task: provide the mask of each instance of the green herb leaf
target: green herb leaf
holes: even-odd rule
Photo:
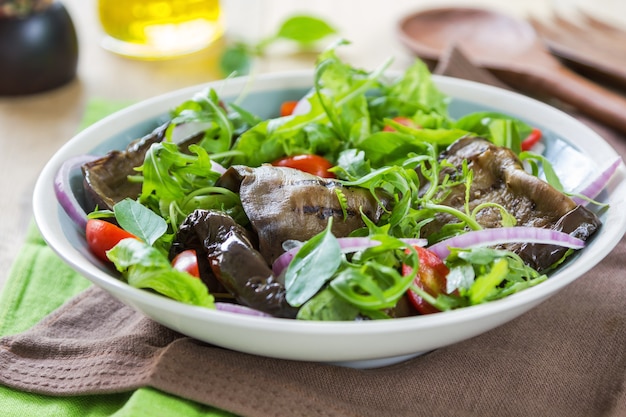
[[[458,290],[466,305],[477,304],[502,298],[544,281],[548,277],[544,274],[540,274],[532,268],[524,263],[520,257],[512,252],[483,247],[467,249],[452,248],[451,252],[445,262],[451,270],[447,278],[448,282],[447,292]]]
[[[411,285],[410,289],[423,299],[428,303],[440,311],[448,311],[457,308],[461,307],[465,307],[469,305],[465,298],[452,295],[442,294],[438,294],[437,297],[432,296],[432,295],[416,285]]]
[[[420,108],[425,113],[433,112],[439,115],[446,116],[449,98],[438,89],[432,80],[431,74],[428,68],[424,62],[420,60],[415,60],[413,64],[407,69],[402,77],[396,82],[391,87],[388,94],[395,97],[396,103],[402,103],[402,107],[412,102],[421,104],[414,112],[419,112]],[[401,115],[407,116],[412,115],[409,113],[402,112]]]
[[[350,303],[357,307],[362,311],[381,310],[395,306],[400,298],[406,291],[413,281],[417,272],[419,259],[416,252],[412,250],[401,240],[388,235],[374,235],[370,237],[381,244],[372,246],[353,256],[351,262],[341,269],[330,283],[330,287],[340,296]],[[404,263],[411,266],[415,272],[404,276],[399,271],[399,266]]]
[[[191,154],[182,153],[176,144],[168,142],[160,142],[152,145],[146,154],[144,164],[138,169],[143,175],[142,191],[139,202],[145,205],[153,211],[161,215],[175,231],[180,223],[189,213],[197,208],[212,208],[219,206],[225,211],[241,214],[239,197],[231,193],[225,193],[217,192],[214,184],[221,175],[217,172],[213,171],[210,157],[205,149],[197,145],[188,146]]]
[[[225,49],[220,58],[219,64],[221,72],[226,75],[244,75],[248,74],[252,65],[252,56],[247,46],[240,43],[238,43],[231,46],[229,46]]]
[[[461,118],[453,125],[458,129],[466,130],[486,138],[496,145],[509,147],[518,155],[521,151],[521,139],[527,136],[531,131],[533,127],[522,121],[501,113],[495,112],[475,112]]]
[[[299,310],[296,319],[307,320],[342,321],[352,321],[359,315],[359,309],[338,295],[330,288],[326,288],[321,291],[303,305]]]
[[[232,45],[226,47],[220,58],[219,67],[223,74],[227,76],[233,74],[240,75],[244,75],[249,73],[252,66],[253,60],[256,57],[265,55],[267,48],[271,45],[280,40],[289,41],[293,42],[301,49],[309,48],[315,43],[331,35],[336,33],[336,29],[322,19],[316,17],[304,15],[298,15],[287,19],[280,25],[276,33],[255,43],[250,43],[238,42]]]
[[[508,264],[505,259],[500,259],[494,263],[491,269],[484,274],[477,277],[468,291],[468,293],[471,304],[478,304],[486,301],[491,294],[495,291],[497,286],[505,279],[509,271]]]
[[[168,131],[169,137],[171,137],[171,133],[176,126],[187,123],[194,123],[204,126],[204,136],[199,144],[209,153],[217,153],[227,151],[230,147],[234,128],[232,123],[227,116],[225,111],[222,107],[217,93],[211,88],[197,94],[190,100],[188,100],[178,106],[171,112],[172,118]]]
[[[322,19],[311,16],[300,15],[291,17],[284,21],[278,30],[276,37],[296,42],[301,45],[306,46],[321,40],[328,36],[336,33],[335,29]]]
[[[287,269],[285,277],[286,299],[289,304],[296,307],[300,306],[318,292],[322,287],[333,275],[339,267],[342,261],[341,247],[331,231],[333,217],[330,217],[327,228],[309,240],[302,246],[293,259]]]
[[[350,303],[362,309],[371,310],[379,310],[395,306],[402,295],[406,292],[413,280],[413,275],[403,276],[394,267],[390,267],[374,261],[369,261],[359,266],[351,265],[341,270],[329,285],[343,298]]]
[[[168,297],[185,303],[212,308],[214,307],[214,297],[209,294],[206,286],[198,279],[185,272],[179,271],[172,268],[167,258],[155,248],[136,239],[127,238],[121,241],[106,254],[132,287],[150,289]]]
[[[165,220],[145,206],[129,198],[127,198],[114,205],[113,210],[117,221],[122,228],[131,233],[151,245],[167,231],[167,224]]]

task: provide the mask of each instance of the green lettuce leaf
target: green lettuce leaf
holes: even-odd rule
[[[150,289],[165,296],[184,303],[206,307],[214,308],[214,299],[202,281],[185,272],[179,271],[172,268],[166,256],[155,248],[137,239],[128,238],[120,241],[117,245],[107,252],[107,256],[130,285],[137,288]]]

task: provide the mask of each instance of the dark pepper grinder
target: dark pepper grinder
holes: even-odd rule
[[[48,0],[0,0],[0,96],[12,96],[32,94],[50,90],[68,83],[75,78],[78,64],[78,43],[74,24],[64,5],[60,1]]]

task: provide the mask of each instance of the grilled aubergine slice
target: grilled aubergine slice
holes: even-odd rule
[[[589,239],[602,224],[596,214],[584,207],[576,204],[573,200],[546,182],[526,172],[516,154],[506,147],[500,147],[482,138],[468,137],[456,141],[440,156],[460,170],[465,159],[473,173],[473,179],[470,189],[469,210],[483,203],[490,202],[499,204],[515,217],[518,226],[527,226],[547,228],[564,232],[583,240]],[[568,249],[559,246],[525,243],[505,245],[505,248],[519,254],[525,262],[539,271],[547,269],[560,260]],[[501,227],[501,212],[496,207],[488,207],[479,211],[476,220],[485,228]],[[450,193],[446,195],[441,204],[463,210],[466,193],[465,184],[453,188]],[[446,214],[438,214],[435,220],[421,230],[425,237],[440,230],[444,225],[457,221],[453,216]],[[455,175],[448,171],[441,174]]]

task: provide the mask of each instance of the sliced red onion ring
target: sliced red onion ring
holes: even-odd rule
[[[72,187],[72,181],[73,175],[78,171],[83,164],[99,158],[92,155],[80,155],[66,160],[57,172],[54,179],[54,189],[57,200],[61,206],[70,218],[80,229],[84,231],[87,221],[87,215],[80,204]]]
[[[222,165],[212,160],[211,161],[211,169],[216,172],[220,174],[222,174],[227,170]]]
[[[580,194],[590,199],[595,199],[606,186],[611,178],[618,168],[622,163],[622,159],[618,157],[588,185],[578,194]],[[575,203],[579,205],[583,205],[589,203],[585,199],[577,197],[573,197],[572,199]]]
[[[338,240],[342,253],[350,253],[360,251],[380,244],[380,242],[366,237],[348,237],[346,238],[338,238]],[[272,266],[272,270],[275,276],[279,276],[289,264],[299,250],[299,247],[295,247],[281,254],[275,261]],[[425,246],[427,240],[416,238],[414,239],[400,239],[404,242],[411,245]]]
[[[509,243],[516,243],[520,242],[557,245],[574,249],[580,249],[584,247],[585,243],[581,240],[563,232],[537,227],[510,227],[492,228],[469,232],[444,240],[427,248],[437,254],[441,259],[445,259],[450,253],[449,247],[460,248],[468,248],[482,246],[492,246]]]
[[[217,310],[252,316],[267,317],[272,317],[271,315],[261,311],[245,306],[237,304],[221,302],[216,302],[215,305]]]

